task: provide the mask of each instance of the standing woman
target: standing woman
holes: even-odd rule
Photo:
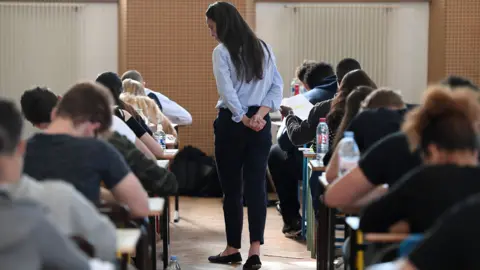
[[[240,253],[243,216],[242,189],[244,192],[247,205],[250,236],[250,246],[248,258],[242,269],[257,269],[261,268],[260,253],[260,245],[263,244],[266,215],[266,198],[265,181],[268,155],[271,145],[271,126],[269,112],[278,110],[282,99],[283,82],[277,69],[271,48],[257,37],[234,6],[225,2],[215,2],[209,6],[206,12],[207,24],[213,37],[220,43],[213,51],[213,69],[220,98],[217,104],[218,115],[214,123],[215,149],[217,168],[224,195],[223,206],[227,239],[227,248],[218,255],[209,257],[211,263],[238,263],[243,260]]]

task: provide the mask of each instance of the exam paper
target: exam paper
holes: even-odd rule
[[[313,106],[304,96],[300,94],[292,97],[283,99],[282,101],[282,105],[287,106],[293,109],[294,114],[300,118],[302,120],[303,120],[307,119],[311,109],[313,108]]]

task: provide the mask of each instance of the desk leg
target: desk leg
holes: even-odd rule
[[[169,203],[170,205],[169,196],[165,197],[165,206],[163,215],[161,217],[161,231],[163,242],[163,255],[162,257],[164,269],[166,269],[168,265],[169,259],[169,247],[170,241],[169,220],[169,208],[170,210]]]
[[[336,237],[335,233],[336,221],[336,213],[335,209],[329,208],[327,208],[328,224],[328,261],[329,269],[334,270],[335,248]]]
[[[302,231],[301,234],[304,239],[306,236],[306,210],[307,200],[306,202],[307,196],[306,198],[308,180],[307,177],[307,168],[308,170],[307,158],[303,158],[302,187],[302,222],[301,227]]]
[[[328,243],[328,214],[327,209],[322,202],[319,206],[318,213],[317,242],[316,240],[317,248],[316,246],[317,262],[317,270],[328,270],[328,248],[329,250]]]
[[[175,205],[174,218],[174,222],[177,223],[178,223],[180,219],[179,214],[179,197],[178,193],[175,197]]]
[[[153,217],[149,217],[150,238],[151,240],[151,258],[152,262],[151,263],[152,269],[157,269],[156,267],[157,263],[156,244],[156,220],[155,216],[151,216]]]

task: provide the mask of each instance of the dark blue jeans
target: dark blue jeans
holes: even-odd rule
[[[267,123],[261,131],[256,132],[240,123],[236,123],[231,119],[232,115],[229,110],[221,109],[214,123],[215,147],[217,170],[224,195],[223,207],[228,245],[235,248],[241,248],[241,239],[243,223],[243,196],[244,194],[248,209],[248,217],[250,236],[250,243],[258,241],[263,245],[266,216],[267,201],[265,180],[268,156],[271,145],[271,123],[268,113],[265,119]],[[258,107],[251,107],[246,115],[250,117],[258,111]]]

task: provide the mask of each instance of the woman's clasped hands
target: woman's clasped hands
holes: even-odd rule
[[[242,119],[242,123],[247,127],[255,131],[260,131],[265,127],[266,123],[266,121],[261,116],[256,114],[257,115],[254,115],[250,118],[246,116],[245,115]]]

